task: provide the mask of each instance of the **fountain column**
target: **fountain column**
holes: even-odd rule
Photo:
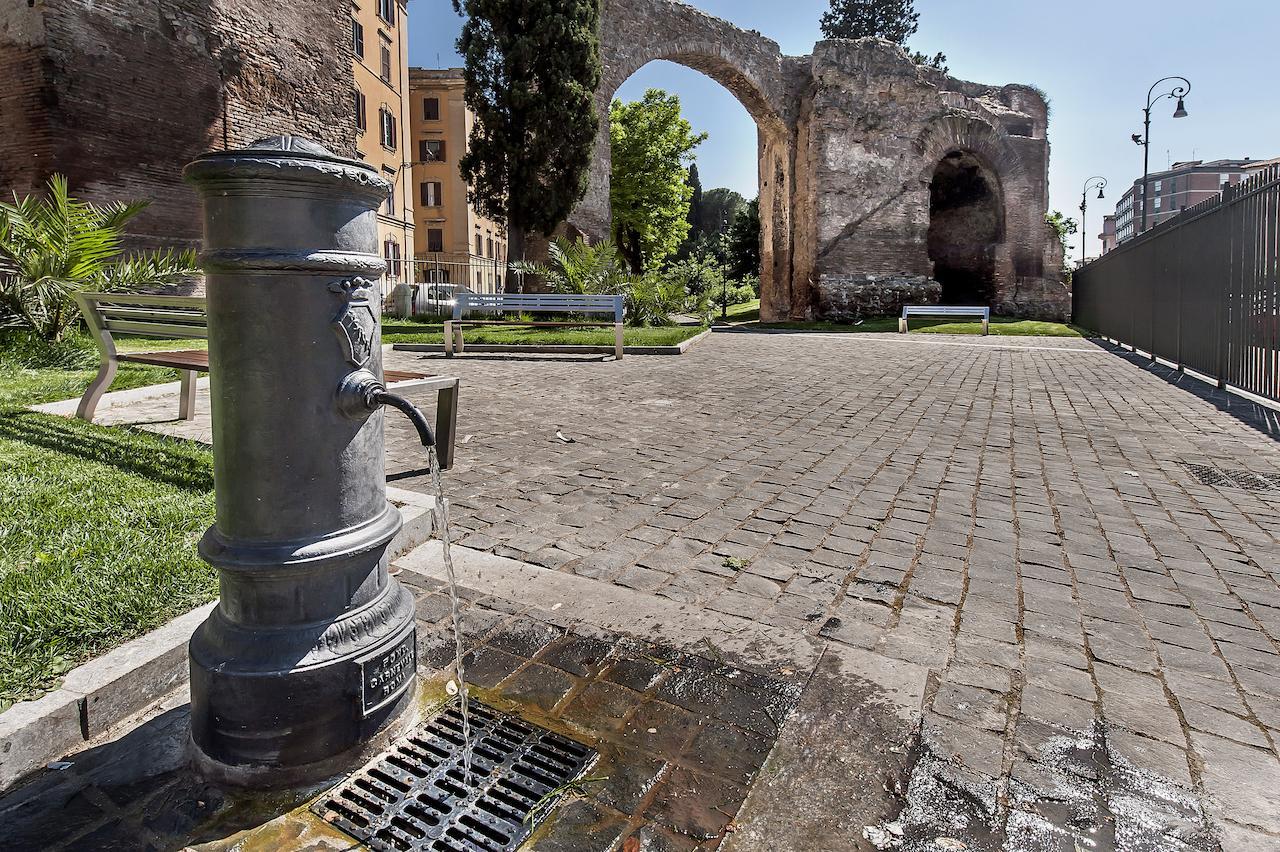
[[[382,377],[376,213],[390,187],[369,165],[341,158],[308,140],[280,136],[196,159],[184,170],[203,202],[214,456],[217,519],[200,543],[201,556],[219,571],[220,603],[190,641],[192,739],[198,768],[219,781],[253,787],[296,786],[352,767],[413,718],[416,648],[413,597],[387,573],[386,547],[401,527],[400,513],[386,499],[383,459],[383,412],[371,401]]]

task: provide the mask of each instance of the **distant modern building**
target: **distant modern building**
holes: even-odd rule
[[[1144,201],[1148,207],[1147,230],[1184,210],[1219,194],[1224,187],[1247,178],[1254,163],[1247,158],[1238,160],[1192,161],[1174,163],[1169,170],[1149,174],[1146,198],[1142,198],[1142,179],[1135,180],[1133,185],[1117,202],[1115,215],[1116,243],[1121,245],[1139,234],[1142,228],[1142,212]]]
[[[397,283],[414,281],[412,264],[407,262],[414,243],[414,222],[408,165],[411,158],[409,124],[406,120],[409,82],[407,51],[407,0],[363,0],[351,7],[353,89],[357,156],[377,169],[393,187],[378,215],[379,247],[385,262],[383,291],[388,294]]]
[[[507,239],[504,227],[477,212],[468,201],[468,186],[460,174],[458,162],[466,150],[474,118],[464,103],[463,69],[433,69],[411,68],[410,73],[410,99],[411,133],[415,156],[412,169],[415,234],[414,252],[420,281],[463,284],[478,292],[502,291],[507,257]]]
[[[1103,228],[1098,237],[1102,245],[1101,254],[1105,255],[1116,247],[1117,243],[1117,217],[1114,215],[1105,215],[1103,221]]]

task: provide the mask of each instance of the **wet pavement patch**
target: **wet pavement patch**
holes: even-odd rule
[[[522,843],[561,796],[581,783],[580,777],[596,758],[595,752],[581,744],[473,701],[468,704],[469,727],[456,701],[430,721],[402,739],[381,759],[342,784],[311,807],[313,813],[379,852],[430,850],[437,852],[511,852]]]
[[[649,850],[714,850],[734,829],[733,821],[801,694],[801,684],[733,665],[710,643],[683,651],[570,623],[558,624],[518,613],[498,622],[483,602],[472,602],[462,615],[467,649],[463,667],[473,696],[484,703],[591,747],[600,755],[573,797],[557,808],[533,836],[529,848],[536,850],[635,848]],[[452,638],[442,618],[436,625],[420,624],[421,659],[443,657]],[[428,593],[420,611],[435,611],[429,589],[418,589]]]

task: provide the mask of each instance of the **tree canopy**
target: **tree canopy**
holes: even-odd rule
[[[759,275],[761,263],[760,246],[760,237],[761,229],[760,220],[759,199],[755,198],[744,204],[737,212],[725,240],[725,250],[727,258],[729,278],[742,279],[748,276]]]
[[[870,37],[884,38],[898,44],[904,44],[918,29],[919,13],[914,10],[914,0],[831,0],[831,7],[821,18],[820,25],[824,38],[856,39]]]
[[[615,240],[632,269],[639,272],[650,266],[658,265],[679,248],[689,231],[689,205],[694,191],[687,181],[687,164],[691,162],[695,148],[706,138],[706,134],[696,134],[687,120],[681,116],[679,97],[658,89],[649,89],[641,101],[626,103],[616,99],[612,104],[610,118],[612,153],[611,202]]]
[[[598,123],[593,97],[600,80],[598,0],[453,0],[454,9],[468,16],[457,45],[465,63],[465,100],[475,117],[467,152],[459,162],[460,172],[471,188],[470,199],[480,212],[511,227],[516,246],[521,232],[531,229],[547,235],[566,218],[585,193]]]

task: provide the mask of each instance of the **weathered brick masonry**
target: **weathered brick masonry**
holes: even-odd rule
[[[54,173],[67,174],[74,193],[93,200],[147,198],[153,205],[131,225],[131,243],[136,246],[195,245],[201,235],[195,195],[180,181],[181,167],[201,152],[223,146],[224,139],[232,147],[279,132],[307,135],[342,153],[353,153],[349,5],[345,0],[308,0],[304,3],[265,3],[255,0],[11,0],[0,5],[0,192],[28,193]]]
[[[1070,294],[1063,282],[1061,245],[1047,226],[1048,108],[1039,91],[1023,85],[989,86],[958,80],[937,70],[913,64],[902,49],[882,40],[820,41],[811,56],[787,57],[772,40],[708,15],[678,0],[602,0],[601,46],[604,71],[596,102],[602,116],[619,85],[650,61],[664,59],[686,65],[717,80],[738,98],[758,124],[762,231],[762,315],[768,319],[867,314],[900,299],[928,298],[989,303],[1000,313],[1061,319],[1070,312]],[[609,148],[607,127],[602,124],[588,194],[570,221],[584,233],[603,234],[609,231]],[[884,287],[884,281],[913,281],[922,276],[938,278],[942,287]]]

